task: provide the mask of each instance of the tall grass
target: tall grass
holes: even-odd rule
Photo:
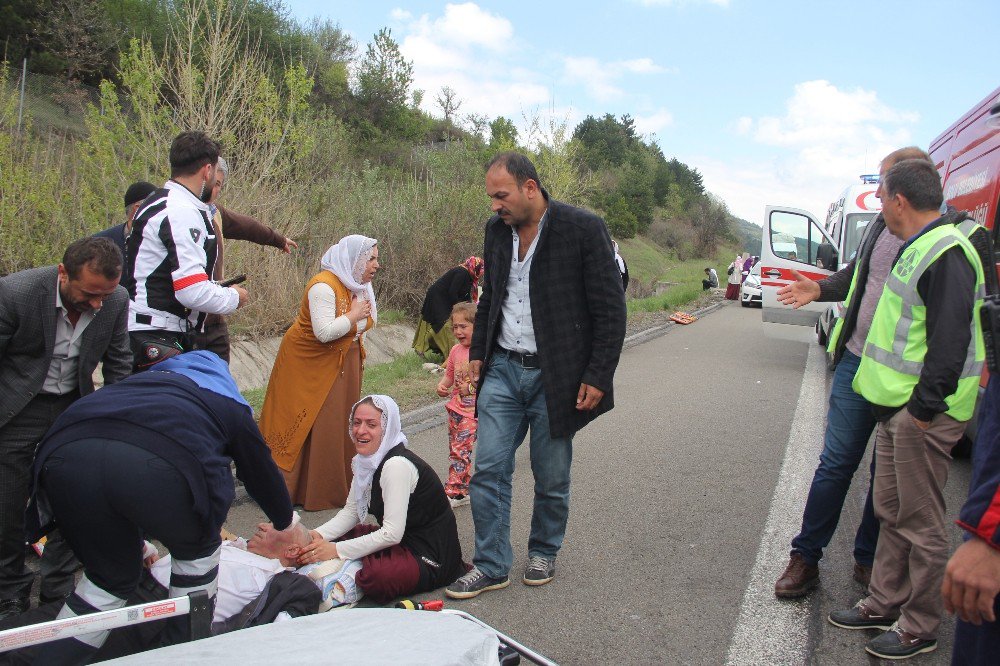
[[[627,307],[629,314],[640,312],[656,312],[666,310],[675,310],[687,307],[699,300],[703,293],[701,281],[705,278],[704,268],[707,266],[715,268],[722,276],[726,272],[716,264],[729,255],[731,249],[727,247],[717,250],[717,259],[698,258],[680,262],[661,263],[657,281],[661,283],[670,283],[661,294],[627,300]]]

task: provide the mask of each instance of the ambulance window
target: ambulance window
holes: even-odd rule
[[[875,217],[875,213],[855,213],[847,215],[842,253],[846,261],[854,255],[866,228],[870,221]]]
[[[815,265],[820,244],[825,241],[825,237],[818,226],[809,218],[799,214],[783,211],[772,211],[770,222],[770,236],[771,250],[776,257],[811,265]]]

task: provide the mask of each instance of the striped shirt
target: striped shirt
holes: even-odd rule
[[[230,314],[239,306],[239,294],[235,289],[221,287],[209,279],[217,259],[218,241],[209,213],[209,206],[201,201],[189,189],[174,181],[170,181],[145,200],[136,215],[131,233],[127,239],[125,269],[122,283],[130,293],[129,331],[161,330],[176,331],[200,330],[207,314]]]

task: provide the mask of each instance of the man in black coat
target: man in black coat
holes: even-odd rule
[[[554,578],[554,562],[564,537],[568,515],[572,438],[579,429],[613,407],[612,381],[624,340],[626,312],[623,288],[606,225],[597,215],[551,199],[542,187],[534,166],[523,154],[501,153],[487,165],[486,188],[495,214],[486,224],[484,290],[479,302],[470,354],[470,370],[478,388],[478,438],[475,469],[469,489],[476,536],[474,569],[446,589],[451,598],[472,598],[484,591],[507,587],[513,559],[509,530],[513,459],[530,426],[530,459],[536,487],[527,565],[522,581],[528,585],[543,585]]]
[[[104,384],[113,384],[129,375],[132,363],[127,331],[128,293],[119,284],[123,258],[110,239],[84,238],[69,245],[59,265],[29,269],[0,278],[0,399],[0,619],[27,611],[34,574],[26,568],[24,553],[25,536],[24,511],[28,498],[31,465],[39,442],[62,411],[79,398],[94,392],[93,371],[101,362]],[[59,533],[51,534],[40,564],[40,603],[59,601],[71,592],[78,563]]]

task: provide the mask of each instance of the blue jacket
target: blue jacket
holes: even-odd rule
[[[992,375],[981,402],[976,442],[973,448],[972,463],[972,473],[968,498],[959,515],[958,525],[1000,550],[1000,377]]]
[[[103,438],[127,442],[157,455],[176,467],[186,479],[194,498],[194,510],[215,530],[225,521],[235,494],[230,464],[235,460],[237,472],[248,492],[278,529],[286,528],[292,520],[292,505],[282,476],[272,459],[248,406],[200,386],[186,376],[172,372],[147,371],[102,389],[73,403],[55,422],[39,446],[34,463],[35,488],[39,488],[38,475],[48,457],[63,444],[89,438]]]

